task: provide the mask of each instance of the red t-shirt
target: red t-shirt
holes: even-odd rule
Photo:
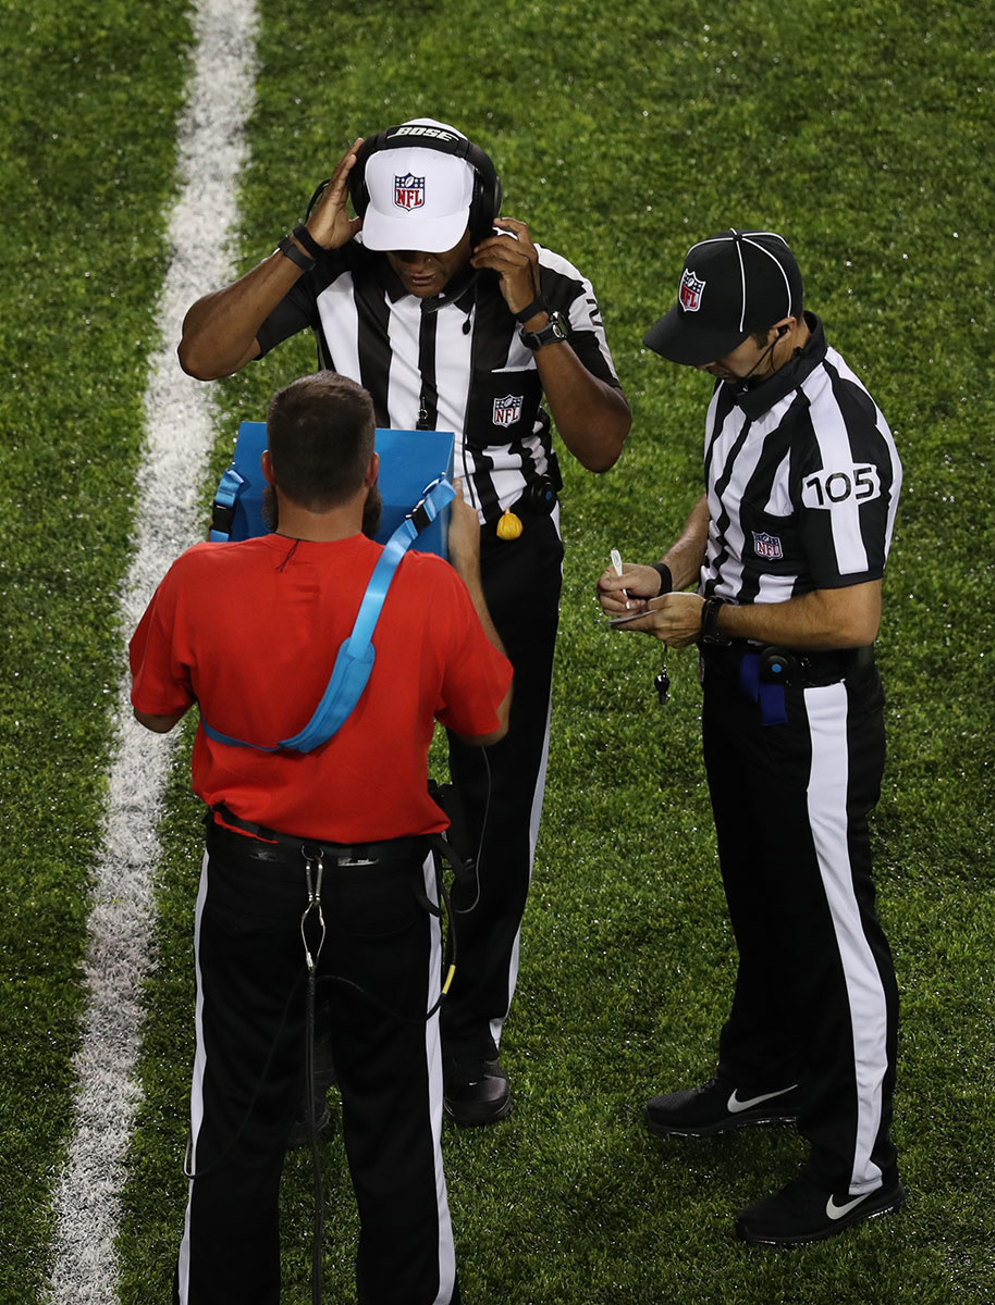
[[[435,718],[462,735],[488,734],[498,727],[497,709],[511,681],[511,666],[486,638],[465,586],[453,568],[437,556],[409,551],[398,566],[374,634],[375,663],[364,695],[336,735],[311,753],[272,753],[213,742],[198,728],[192,761],[193,789],[208,805],[223,802],[240,818],[293,834],[344,844],[441,831],[448,821],[427,795],[427,756]],[[334,542],[295,541],[273,534],[235,543],[201,543],[184,553],[166,574],[131,640],[132,704],[144,714],[172,715],[198,702],[211,727],[229,736],[270,747],[303,728],[325,692],[339,646],[350,633],[381,546],[359,534]]]

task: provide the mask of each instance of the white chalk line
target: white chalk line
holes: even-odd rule
[[[108,810],[96,868],[85,968],[89,1002],[74,1067],[77,1079],[74,1132],[55,1194],[56,1224],[50,1292],[52,1305],[116,1305],[118,1274],[115,1246],[126,1151],[141,1093],[135,1074],[142,1017],[141,990],[147,969],[154,910],[152,880],[159,853],[157,827],[172,753],[171,740],[150,734],[134,723],[129,700],[130,679],[125,675],[119,688]],[[139,475],[136,552],[121,595],[122,625],[129,637],[169,564],[203,532],[197,517],[198,491],[215,430],[212,390],[184,376],[174,355],[185,310],[199,295],[232,279],[227,247],[237,221],[235,193],[245,154],[244,129],[254,98],[256,10],[254,0],[198,0],[192,18],[196,46],[187,106],[178,128],[178,168],[181,190],[169,222],[172,257],[156,313],[160,347],[151,357],[144,406],[147,448]]]

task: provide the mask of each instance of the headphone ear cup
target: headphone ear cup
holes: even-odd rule
[[[490,206],[483,180],[479,172],[475,171],[474,175],[472,196],[468,222],[472,244],[477,244],[491,233],[493,221],[493,216],[490,211]]]
[[[356,160],[349,174],[348,184],[350,197],[356,215],[361,218],[365,215],[370,198],[365,176],[367,160],[379,148],[386,133],[382,132],[363,141],[356,153]]]
[[[495,172],[492,185],[489,189],[488,200],[488,229],[493,229],[494,219],[500,216],[503,191],[500,179]]]
[[[356,175],[356,166],[349,178],[349,192],[355,213],[359,218],[363,218],[369,203],[369,192],[365,182],[365,175]]]
[[[492,233],[495,218],[499,216],[502,199],[502,185],[490,159],[479,147],[474,146],[467,158],[474,172],[473,193],[469,217],[469,226],[473,243],[477,243]]]

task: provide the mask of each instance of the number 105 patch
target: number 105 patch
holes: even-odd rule
[[[881,496],[881,486],[878,468],[874,464],[854,465],[848,470],[821,471],[806,478],[802,484],[802,503],[806,508],[830,509],[852,498],[859,503],[868,502]]]

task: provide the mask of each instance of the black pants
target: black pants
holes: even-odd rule
[[[811,1170],[818,1181],[835,1191],[868,1192],[895,1178],[896,1158],[889,1134],[895,1073],[898,995],[890,951],[876,914],[867,818],[878,798],[884,762],[883,690],[873,665],[846,680],[816,687],[792,687],[785,690],[786,723],[763,725],[760,704],[745,697],[737,675],[713,673],[705,660],[703,724],[704,749],[725,891],[740,955],[733,1009],[721,1035],[719,1071],[740,1086],[762,1092],[801,1082],[805,1101],[799,1128],[812,1144]]]
[[[456,977],[443,1008],[443,1037],[447,1066],[457,1068],[494,1056],[517,982],[519,936],[530,883],[544,790],[548,749],[552,672],[562,581],[563,546],[553,517],[531,514],[523,517],[525,529],[520,539],[502,542],[488,526],[482,537],[481,569],[487,605],[514,669],[513,695],[508,735],[489,749],[469,748],[450,735],[450,772],[465,805],[474,844],[482,841],[479,862],[479,901],[471,913],[458,916],[458,961]],[[453,903],[459,910],[469,905],[474,893],[456,892]]]
[[[280,1285],[278,1194],[286,1141],[302,1096],[307,974],[300,919],[307,903],[304,857],[280,848],[277,861],[259,861],[260,843],[211,826],[196,913],[197,1042],[191,1098],[191,1183],[176,1283],[179,1305],[278,1305]],[[420,847],[413,856],[355,867],[325,866],[321,896],[327,932],[317,969],[333,995],[326,1008],[342,1099],[343,1135],[361,1223],[357,1262],[358,1299],[364,1305],[447,1305],[458,1300],[453,1243],[440,1148],[442,1101],[437,1017],[423,1019],[439,993],[439,925],[418,896],[426,890]],[[342,977],[374,994],[391,1015],[366,995],[327,976]],[[312,954],[319,943],[314,921],[306,931]]]

